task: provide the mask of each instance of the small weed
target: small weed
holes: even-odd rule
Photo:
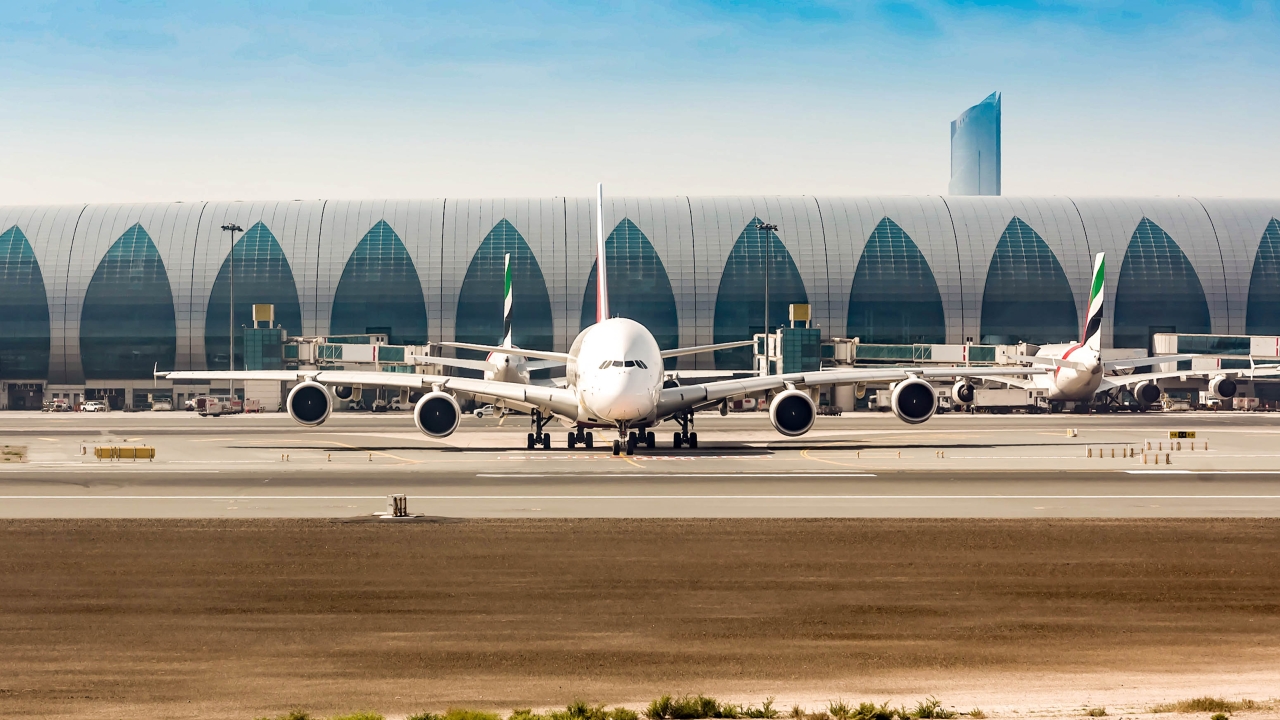
[[[1195,698],[1153,706],[1150,711],[1154,713],[1197,713],[1202,712],[1227,714],[1243,710],[1259,709],[1259,704],[1253,700],[1245,699],[1238,701],[1233,701],[1222,698],[1206,697]]]
[[[372,712],[356,712],[331,718],[330,720],[385,720],[384,716],[380,714]]]
[[[788,716],[794,720],[804,720],[806,713],[799,705],[793,705]]]
[[[497,713],[458,708],[449,708],[443,716],[440,716],[440,720],[503,720]]]
[[[1219,712],[1211,716],[1210,720],[1228,720],[1228,716],[1224,713]]]
[[[258,720],[314,720],[308,713],[299,709],[294,709],[287,713],[273,719],[268,717],[258,718]]]
[[[897,720],[900,711],[888,707],[887,703],[877,705],[870,702],[862,702],[853,712],[850,720]]]
[[[939,719],[944,720],[957,717],[958,713],[943,707],[940,701],[931,696],[919,702],[914,710],[909,713],[910,717],[925,720],[932,720]]]
[[[715,699],[701,695],[674,698],[668,694],[650,702],[643,715],[650,720],[698,720],[706,718],[738,717],[734,714],[723,714],[725,709],[736,713],[736,706],[721,706]]]
[[[742,716],[746,718],[764,719],[769,720],[779,717],[779,712],[773,707],[774,697],[769,697],[762,703],[761,707],[757,708],[749,705],[742,710]]]
[[[986,713],[979,708],[974,708],[964,714],[971,718],[974,718],[978,720],[982,720],[987,717]]]
[[[443,720],[443,716],[428,712],[421,712],[407,717],[406,720]]]
[[[1107,713],[1105,707],[1095,707],[1087,710],[1085,715],[1091,717],[1103,717],[1107,716]]]
[[[829,702],[827,710],[828,714],[835,720],[850,720],[855,710],[841,700],[837,701]]]

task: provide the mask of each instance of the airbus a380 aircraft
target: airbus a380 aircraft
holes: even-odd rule
[[[1066,401],[1089,402],[1099,393],[1128,388],[1141,405],[1152,405],[1160,399],[1161,391],[1156,382],[1160,378],[1205,376],[1209,378],[1209,390],[1221,398],[1233,397],[1237,386],[1232,378],[1236,373],[1181,371],[1120,375],[1107,373],[1114,370],[1158,365],[1190,359],[1193,355],[1171,355],[1111,361],[1101,360],[1101,329],[1104,309],[1105,253],[1097,253],[1094,263],[1087,320],[1078,343],[1041,346],[1036,356],[1021,356],[1015,359],[1032,364],[1053,368],[1049,373],[1030,376],[1026,381],[1000,379],[999,382],[1021,387],[1046,388],[1049,401]],[[972,388],[957,387],[957,398],[964,402],[972,401]]]
[[[610,317],[601,186],[597,187],[597,323],[581,331],[566,354],[518,349],[519,356],[566,364],[566,387],[553,387],[497,379],[479,379],[394,373],[319,370],[257,371],[159,371],[155,375],[175,380],[268,380],[296,382],[286,399],[286,411],[300,424],[317,427],[327,419],[333,407],[332,386],[393,387],[426,392],[413,407],[414,421],[420,431],[433,438],[447,437],[457,429],[462,415],[456,396],[489,398],[532,414],[533,430],[528,436],[528,448],[552,446],[544,427],[554,418],[570,428],[567,437],[569,448],[580,443],[590,447],[594,441],[588,429],[614,429],[619,435],[612,445],[614,454],[632,454],[640,443],[653,448],[656,442],[652,428],[669,419],[679,423],[681,430],[674,433],[674,447],[697,447],[697,434],[690,430],[696,411],[714,408],[738,397],[774,393],[769,410],[770,421],[781,434],[794,437],[805,434],[813,425],[818,412],[807,387],[893,381],[891,407],[899,419],[912,424],[926,422],[937,409],[937,394],[928,379],[958,379],[957,387],[970,386],[969,378],[1025,376],[1044,372],[1038,368],[898,367],[834,370],[754,377],[664,388],[663,362],[665,358],[753,344],[753,340],[662,351],[650,331],[630,318]],[[512,356],[512,347],[449,342],[449,346]]]

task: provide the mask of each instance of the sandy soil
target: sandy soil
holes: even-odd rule
[[[963,710],[978,706],[995,716],[1079,716],[1083,706],[1107,705],[1112,716],[1142,711],[1151,703],[1207,694],[1263,699],[1280,695],[1280,520],[1100,521],[730,520],[492,520],[383,524],[318,521],[74,521],[0,521],[0,717],[250,718],[300,706],[320,714],[369,708],[391,715],[458,705],[503,709],[560,705],[573,699],[638,704],[662,693],[702,692],[739,700],[817,705],[834,698],[911,701],[931,693]]]

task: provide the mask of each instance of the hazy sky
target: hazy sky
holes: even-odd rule
[[[167,200],[590,195],[600,179],[610,194],[941,194],[948,188],[950,120],[994,90],[1004,92],[1004,194],[1280,196],[1280,10],[1274,3],[941,1],[841,2],[425,2],[377,3],[271,0],[259,2],[9,2],[0,14],[0,204]]]

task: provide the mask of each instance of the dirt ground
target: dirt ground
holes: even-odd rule
[[[314,520],[244,521],[0,521],[0,717],[133,718],[253,718],[300,706],[320,715],[368,708],[391,716],[458,705],[500,709],[561,705],[573,699],[635,705],[663,693],[706,693],[739,700],[816,704],[835,698],[913,701],[931,693],[963,710],[976,705],[994,715],[1078,716],[1083,705],[1110,704],[1113,717],[1157,702],[1210,693],[1265,699],[1280,692],[1280,520],[1081,521],[795,520],[488,520],[384,524]]]

